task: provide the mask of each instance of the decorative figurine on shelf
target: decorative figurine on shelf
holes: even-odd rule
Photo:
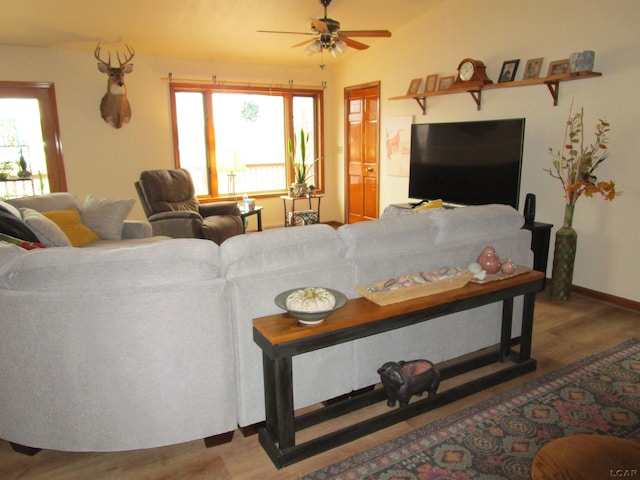
[[[394,407],[397,399],[401,407],[408,405],[411,396],[416,395],[421,395],[424,391],[428,392],[430,398],[435,395],[440,383],[440,372],[435,367],[433,363],[427,360],[414,360],[406,362],[404,361],[394,362],[388,362],[382,365],[377,371],[381,378],[387,398],[387,406]]]
[[[33,174],[28,170],[28,166],[26,161],[24,157],[22,149],[20,151],[20,157],[18,161],[19,170],[18,173],[18,177],[21,178],[30,178]]]

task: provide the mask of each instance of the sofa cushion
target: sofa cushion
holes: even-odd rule
[[[9,199],[7,202],[18,208],[29,208],[40,212],[50,210],[63,210],[71,208],[75,208],[81,211],[81,206],[76,198],[72,193],[66,192],[55,192],[49,194]]]
[[[103,240],[120,240],[122,236],[123,225],[125,220],[133,207],[135,201],[133,199],[121,200],[112,200],[92,195],[88,195],[81,210],[81,214],[82,222]]]
[[[346,258],[356,258],[382,255],[386,255],[390,252],[396,253],[414,250],[433,243],[438,233],[437,227],[431,220],[435,210],[426,210],[402,216],[392,216],[368,222],[362,222],[344,225],[338,229],[338,233],[347,246]]]
[[[83,224],[78,210],[74,208],[65,210],[55,210],[42,212],[43,215],[58,225],[67,237],[73,246],[81,246],[96,241],[100,239],[96,233]]]
[[[511,206],[498,204],[490,204],[488,205],[472,206],[439,210],[434,211],[430,218],[433,223],[437,228],[437,236],[434,243],[451,242],[481,236],[512,232],[521,229],[524,224],[524,217]]]
[[[221,246],[220,257],[223,274],[227,279],[239,276],[256,274],[264,272],[285,270],[300,265],[304,265],[312,263],[335,262],[343,252],[343,246],[334,229],[327,225],[317,224],[297,227],[273,229],[247,235],[237,235],[226,240]]]
[[[21,213],[25,224],[34,231],[40,242],[44,244],[47,247],[60,247],[71,246],[71,243],[68,238],[58,225],[34,209],[28,208],[20,208]]]
[[[19,261],[24,255],[30,253],[18,246],[12,243],[0,242],[0,279],[9,274],[13,271],[15,262]]]
[[[194,239],[170,239],[157,242],[117,248],[62,248],[33,250],[14,260],[10,275],[0,276],[0,289],[19,290],[34,292],[73,292],[81,296],[85,292],[105,292],[124,291],[142,291],[146,288],[151,289],[161,286],[205,283],[219,277],[218,246],[208,240]]]

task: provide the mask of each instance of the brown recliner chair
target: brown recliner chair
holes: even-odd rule
[[[140,178],[135,184],[143,208],[152,228],[154,235],[162,235],[177,238],[202,238],[212,240],[218,245],[228,238],[243,233],[243,220],[237,203],[232,201],[200,204],[195,194],[195,188],[190,173],[184,169],[174,169],[172,170],[148,170],[141,173]]]

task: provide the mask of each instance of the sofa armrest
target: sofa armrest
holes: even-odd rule
[[[217,202],[201,204],[199,206],[199,210],[202,217],[207,217],[219,215],[233,215],[240,216],[240,210],[237,202],[231,201],[227,201],[225,202]]]
[[[125,220],[123,224],[122,235],[123,240],[124,239],[149,238],[153,235],[151,226],[149,222],[145,221]]]
[[[165,212],[160,212],[152,215],[148,217],[148,222],[156,222],[161,220],[178,219],[198,219],[202,220],[202,216],[197,213],[193,211],[167,211]]]
[[[175,238],[202,238],[203,219],[198,213],[191,211],[171,211],[169,212],[162,212],[151,215],[148,219],[153,231],[153,235],[160,236],[167,236]]]

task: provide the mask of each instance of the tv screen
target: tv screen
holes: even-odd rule
[[[525,118],[483,121],[424,124],[413,124],[411,134],[409,198],[421,200],[442,199],[445,203],[465,205],[476,205],[493,203],[506,204],[518,209],[525,122]]]

